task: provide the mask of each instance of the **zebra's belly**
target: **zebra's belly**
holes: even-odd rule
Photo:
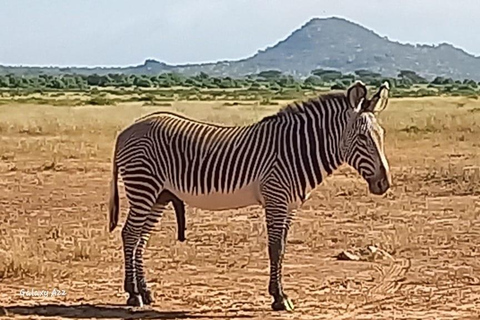
[[[264,205],[264,200],[260,192],[259,183],[255,182],[229,193],[214,192],[206,194],[198,194],[198,195],[186,193],[172,188],[166,188],[187,204],[192,207],[208,210],[222,210],[242,208],[253,205]]]

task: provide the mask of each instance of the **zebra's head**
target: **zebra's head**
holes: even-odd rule
[[[367,97],[367,90],[364,84],[360,82],[356,82],[347,91],[346,98],[351,107],[349,120],[342,139],[341,146],[342,152],[344,159],[350,166],[354,167],[367,182],[371,193],[378,195],[384,194],[391,187],[391,177],[387,160],[384,151],[384,130],[377,121],[376,114],[387,107],[389,86],[386,81],[373,96],[370,100]]]

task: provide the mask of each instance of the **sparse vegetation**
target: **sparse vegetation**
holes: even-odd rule
[[[352,310],[387,319],[400,304],[414,319],[423,316],[415,310],[428,310],[432,315],[441,314],[446,304],[456,309],[460,292],[471,290],[462,299],[464,307],[478,302],[478,265],[473,256],[480,244],[478,217],[480,213],[479,137],[480,133],[480,100],[464,97],[437,97],[394,98],[379,118],[386,131],[386,150],[393,176],[394,186],[389,194],[381,198],[369,195],[364,181],[350,168],[344,167],[315,191],[299,212],[292,226],[287,247],[285,281],[294,300],[302,300],[299,316],[317,316],[319,311],[332,316],[346,315]],[[116,133],[139,116],[157,110],[173,110],[201,120],[231,124],[248,124],[276,111],[285,101],[276,100],[282,95],[307,95],[288,88],[270,96],[264,89],[259,96],[246,89],[218,93],[212,89],[176,89],[166,93],[159,89],[135,92],[129,88],[127,96],[117,95],[101,88],[96,92],[72,96],[71,92],[57,92],[53,98],[42,94],[43,106],[32,106],[31,95],[3,96],[4,105],[0,109],[0,183],[3,187],[0,199],[2,206],[0,229],[0,292],[4,305],[18,304],[18,291],[27,287],[38,289],[54,287],[68,291],[64,301],[88,303],[125,303],[122,291],[123,273],[120,230],[108,234],[105,197],[110,177],[110,158]],[[165,309],[183,302],[193,310],[209,307],[213,316],[220,309],[223,315],[235,299],[252,306],[253,310],[264,308],[269,299],[267,294],[259,294],[265,287],[267,276],[266,232],[261,207],[227,211],[219,215],[202,210],[187,209],[187,244],[176,243],[176,229],[173,211],[169,208],[151,238],[145,259],[147,276]],[[395,261],[390,265],[380,261],[368,263],[339,262],[329,258],[351,248],[363,248],[372,244],[391,254]],[[50,105],[54,99],[88,102],[92,97],[114,101],[100,106],[67,108]],[[215,97],[215,101],[177,101],[187,95]],[[125,218],[127,204],[121,187],[121,225]],[[411,269],[397,267],[407,260],[411,261]],[[465,308],[457,308],[457,315],[469,315]],[[40,298],[29,298],[34,302],[57,301]],[[379,308],[365,309],[365,300]],[[258,311],[241,311],[256,318]],[[160,98],[179,99],[163,103]]]
[[[387,80],[392,88],[392,96],[397,97],[454,96],[474,97],[480,95],[480,90],[476,82],[472,80],[455,81],[449,78],[437,77],[430,82],[410,70],[402,70],[396,78],[385,78],[381,74],[364,70],[357,70],[351,74],[344,74],[334,70],[317,69],[312,71],[310,76],[299,79],[276,70],[264,71],[242,78],[214,77],[202,72],[194,76],[189,77],[173,73],[165,73],[157,75],[127,75],[123,74],[93,75],[84,76],[78,75],[48,76],[49,75],[32,76],[0,75],[0,105],[14,96],[18,103],[49,104],[73,106],[86,104],[97,105],[116,104],[129,101],[144,101],[154,106],[161,101],[191,100],[196,101],[225,100],[268,100],[297,99],[323,91],[331,90],[343,90],[356,80],[360,80],[370,86],[377,86]]]

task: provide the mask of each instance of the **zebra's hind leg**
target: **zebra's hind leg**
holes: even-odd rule
[[[149,290],[146,282],[144,273],[143,254],[145,250],[147,243],[151,233],[155,226],[161,218],[166,205],[166,203],[156,203],[153,207],[150,214],[147,219],[143,227],[142,232],[135,254],[135,273],[138,290],[144,304],[149,305],[154,301],[151,291]]]
[[[139,210],[135,207],[131,207],[125,224],[122,230],[122,236],[125,268],[124,289],[129,295],[127,301],[127,305],[132,306],[142,306],[142,302],[135,277],[135,253],[140,240],[144,223],[148,214]]]
[[[270,271],[269,292],[272,296],[274,300],[272,304],[272,309],[276,311],[284,310],[289,311],[293,311],[294,307],[292,302],[284,292],[282,284],[282,264],[285,251],[286,242],[291,219],[287,206],[280,203],[274,204],[266,204],[266,213],[268,240],[268,248],[270,263]]]

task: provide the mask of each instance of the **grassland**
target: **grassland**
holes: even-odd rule
[[[478,318],[480,314],[480,151],[480,101],[465,97],[394,98],[379,118],[386,130],[386,150],[395,184],[386,196],[378,197],[368,194],[366,185],[352,169],[344,167],[320,186],[298,214],[289,237],[285,262],[285,288],[298,308],[295,313],[279,315],[270,312],[270,297],[267,292],[268,264],[263,213],[259,207],[214,213],[187,207],[187,243],[177,243],[174,213],[169,209],[149,243],[145,260],[147,276],[156,298],[154,306],[140,311],[132,311],[118,305],[125,303],[120,229],[108,234],[106,209],[113,142],[117,132],[141,115],[157,110],[172,110],[198,119],[228,124],[247,124],[276,111],[280,106],[258,101],[203,101],[193,102],[169,101],[165,106],[149,105],[142,101],[117,101],[115,105],[70,107],[61,101],[39,104],[34,101],[10,101],[7,96],[0,107],[0,313],[19,319],[46,316],[62,318],[96,317],[105,318],[241,318],[264,319],[272,318],[331,319],[439,319]],[[334,257],[345,249],[360,248],[373,244],[390,253],[395,260],[376,260],[367,262],[339,261]],[[66,290],[66,297],[20,297],[20,289],[53,290]],[[127,206],[122,187],[121,224],[124,220]]]

